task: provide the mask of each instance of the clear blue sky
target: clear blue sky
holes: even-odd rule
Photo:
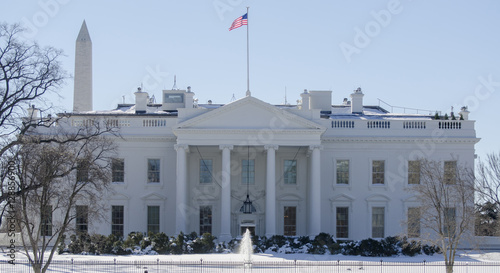
[[[478,155],[483,156],[490,151],[500,151],[499,122],[494,118],[500,101],[500,1],[387,1],[312,1],[212,0],[126,1],[122,0],[86,1],[67,0],[13,1],[1,0],[0,20],[10,23],[21,22],[30,30],[28,38],[37,40],[41,45],[50,45],[64,50],[63,66],[73,75],[75,40],[83,20],[86,20],[93,43],[94,83],[94,110],[112,109],[125,97],[126,102],[133,102],[133,92],[142,83],[149,94],[160,98],[161,89],[173,87],[173,76],[177,74],[177,86],[183,89],[190,85],[201,103],[206,103],[210,99],[216,103],[228,103],[233,95],[237,98],[243,97],[246,90],[246,27],[227,31],[233,20],[244,14],[249,5],[250,41],[250,87],[253,96],[274,104],[283,103],[286,89],[288,102],[294,104],[303,90],[333,90],[333,104],[338,104],[360,85],[365,93],[365,104],[378,104],[378,97],[392,105],[449,112],[452,105],[457,113],[460,106],[468,105],[471,112],[470,118],[476,120],[477,136],[483,139],[476,147]],[[62,98],[53,99],[54,104],[70,111],[72,107],[72,79],[61,91]]]

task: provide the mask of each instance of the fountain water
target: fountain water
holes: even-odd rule
[[[242,238],[239,250],[240,255],[242,255],[245,265],[251,264],[252,260],[253,248],[253,246],[251,238],[251,234],[249,230],[250,229],[247,229]]]

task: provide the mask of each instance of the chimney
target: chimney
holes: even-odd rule
[[[309,98],[310,96],[307,90],[308,89],[304,89],[304,92],[300,95],[302,99],[301,110],[309,110]]]
[[[33,121],[37,119],[38,119],[38,113],[39,111],[36,107],[35,109],[35,105],[31,105],[30,109],[29,107],[28,110],[28,117],[27,115],[28,120]]]
[[[142,92],[142,89],[139,87],[135,93],[135,113],[138,114],[146,113],[148,98],[148,93],[146,92]]]
[[[188,86],[187,88],[187,92],[185,94],[185,108],[193,108],[194,102],[194,95],[196,95],[192,92],[191,91],[191,86]]]
[[[332,108],[331,104],[332,98],[332,91],[309,91],[309,108],[312,109],[319,109],[321,112],[326,113],[331,113]]]
[[[362,92],[361,88],[359,87],[350,95],[351,99],[351,113],[355,114],[362,114],[363,112],[363,99],[364,95]]]
[[[468,108],[467,106],[463,106],[461,109],[461,112],[460,110],[459,115],[464,119],[462,120],[467,120],[469,119],[469,115],[470,111],[469,113]]]

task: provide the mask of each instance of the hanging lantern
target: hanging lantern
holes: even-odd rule
[[[247,193],[247,197],[242,206],[240,209],[240,212],[243,212],[245,214],[250,214],[254,212],[256,212],[256,210],[251,201],[248,194]]]

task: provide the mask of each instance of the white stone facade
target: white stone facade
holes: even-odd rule
[[[209,230],[222,241],[240,235],[242,227],[254,227],[256,234],[270,236],[275,234],[316,235],[320,232],[327,232],[344,239],[358,239],[374,237],[374,217],[379,217],[378,232],[384,236],[403,234],[406,230],[404,223],[408,208],[417,206],[408,191],[408,161],[424,157],[432,160],[453,161],[472,166],[474,161],[474,145],[477,141],[472,120],[434,120],[428,115],[401,115],[388,113],[377,107],[363,107],[363,113],[351,113],[351,105],[331,106],[329,111],[301,106],[275,106],[250,96],[225,105],[197,105],[172,111],[161,110],[161,105],[148,105],[145,113],[135,113],[135,105],[121,105],[117,110],[75,114],[72,118],[77,125],[82,120],[98,117],[113,121],[120,129],[123,139],[119,139],[119,157],[124,163],[124,181],[113,182],[114,193],[109,196],[106,206],[123,206],[123,234],[135,231],[148,231],[148,206],[159,207],[159,230],[169,235],[202,231],[200,220],[200,207],[209,206],[211,211]],[[252,215],[239,212],[247,193],[247,185],[241,181],[247,177],[248,159],[252,162],[253,182],[248,186],[250,199],[256,210]],[[105,234],[112,233],[112,218],[110,209],[108,222],[90,224],[90,231]],[[159,160],[159,182],[148,182],[148,159]],[[285,209],[295,211],[294,227],[285,222]],[[201,182],[204,161],[210,162],[210,172],[204,174],[210,182]],[[309,101],[315,101],[315,93],[322,99],[327,92],[318,91],[309,93]],[[338,225],[337,207],[348,219]],[[292,176],[285,169],[286,162],[295,164]],[[193,98],[190,93],[178,89],[177,93]],[[374,162],[383,165],[380,170],[374,169]],[[346,165],[344,171],[336,169]]]
[[[194,93],[189,90],[162,90],[162,104],[151,104],[147,92],[136,91],[136,105],[119,105],[117,109],[100,112],[81,110],[76,98],[84,97],[89,88],[77,88],[75,74],[75,110],[71,118],[73,126],[79,126],[89,119],[104,119],[119,127],[122,138],[116,138],[119,148],[117,159],[124,164],[116,168],[114,177],[121,181],[112,181],[113,192],[103,201],[109,217],[106,221],[96,222],[89,219],[89,232],[102,234],[156,231],[172,234],[209,231],[223,241],[240,235],[243,228],[252,228],[257,235],[271,236],[277,234],[303,236],[327,232],[341,239],[359,239],[404,234],[408,208],[418,206],[407,190],[409,183],[409,161],[421,158],[440,161],[451,161],[470,166],[474,165],[474,146],[477,141],[473,120],[468,120],[468,113],[465,108],[460,114],[465,120],[444,120],[434,120],[431,115],[391,114],[379,107],[363,105],[363,93],[360,88],[351,94],[351,101],[332,106],[332,91],[306,91],[300,95],[302,103],[298,105],[272,105],[251,96],[223,105],[193,103]],[[248,194],[256,211],[248,214],[239,211]],[[88,69],[83,74],[88,77]]]

